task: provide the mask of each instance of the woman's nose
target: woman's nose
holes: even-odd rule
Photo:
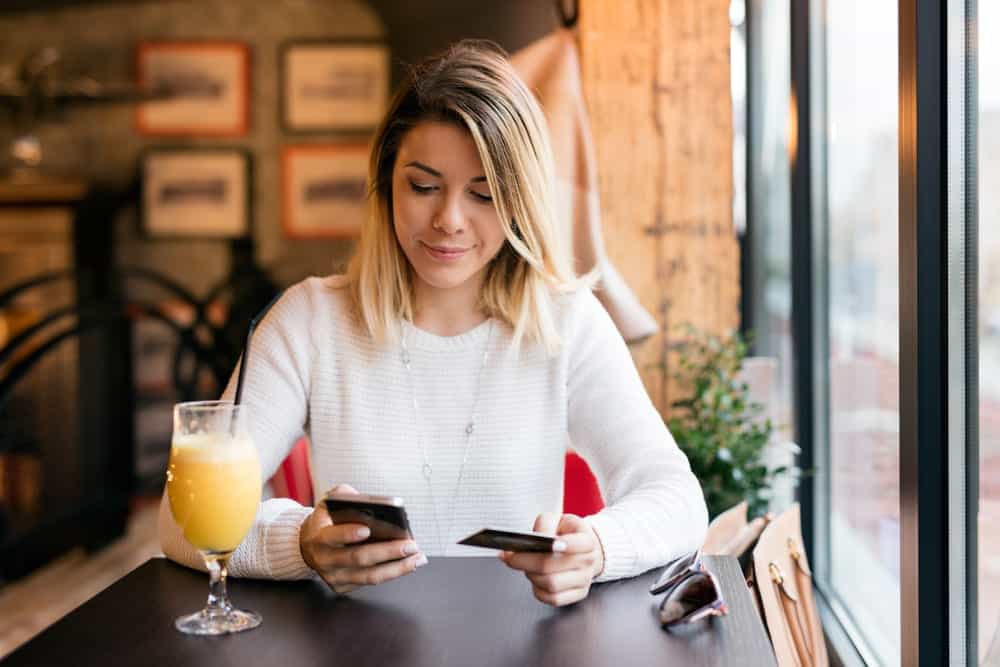
[[[466,226],[465,216],[458,197],[446,197],[437,211],[432,226],[443,233],[452,234],[460,233]]]

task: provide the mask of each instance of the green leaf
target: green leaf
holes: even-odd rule
[[[752,336],[741,337],[738,332],[724,337],[713,336],[690,325],[684,325],[682,342],[670,346],[679,355],[673,375],[684,395],[671,403],[672,413],[667,424],[679,447],[689,459],[693,471],[701,483],[712,516],[745,498],[750,504],[752,512],[762,513],[766,508],[771,484],[778,478],[790,475],[794,478],[801,472],[796,466],[780,466],[770,470],[762,461],[762,453],[777,432],[787,430],[785,426],[776,425],[766,414],[766,406],[750,399],[748,385],[739,376]]]

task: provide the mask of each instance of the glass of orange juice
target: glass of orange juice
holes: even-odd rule
[[[251,436],[246,407],[223,401],[202,401],[175,404],[173,434],[167,476],[167,491],[172,514],[188,542],[198,550],[204,559],[210,575],[210,590],[206,607],[198,612],[178,618],[174,625],[183,633],[199,635],[218,635],[252,629],[261,623],[260,614],[233,609],[227,596],[226,583],[228,561],[252,525],[260,503],[261,475],[257,452]]]

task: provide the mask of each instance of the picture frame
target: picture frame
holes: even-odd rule
[[[321,133],[337,133],[354,134],[371,132],[382,118],[389,101],[390,60],[388,45],[376,40],[327,40],[291,40],[281,45],[279,58],[280,114],[285,132],[298,134]]]
[[[145,234],[151,237],[208,238],[240,238],[250,235],[252,208],[252,158],[247,150],[235,147],[158,147],[145,150],[141,158],[141,224]]]
[[[358,235],[368,212],[367,190],[368,146],[362,143],[314,144],[285,146],[282,152],[282,225],[286,237],[292,239],[346,238]]]
[[[139,87],[155,94],[162,93],[167,97],[136,104],[135,124],[138,134],[154,136],[239,137],[247,134],[250,122],[250,79],[251,57],[249,45],[241,42],[228,41],[180,42],[176,41],[152,41],[139,43],[136,50],[136,74]]]

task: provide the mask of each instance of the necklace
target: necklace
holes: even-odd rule
[[[477,412],[481,390],[483,373],[488,361],[490,345],[492,338],[494,323],[491,318],[479,371],[477,375],[476,388],[471,412],[463,431],[465,441],[463,455],[451,501],[451,510],[446,534],[442,533],[432,481],[435,472],[427,452],[426,444],[423,437],[423,422],[411,372],[411,357],[404,332],[401,338],[401,358],[406,374],[412,401],[415,429],[423,460],[421,471],[429,490],[438,539],[443,549],[443,555],[447,556],[448,548],[448,538],[453,528],[455,509],[466,465],[476,429]]]

